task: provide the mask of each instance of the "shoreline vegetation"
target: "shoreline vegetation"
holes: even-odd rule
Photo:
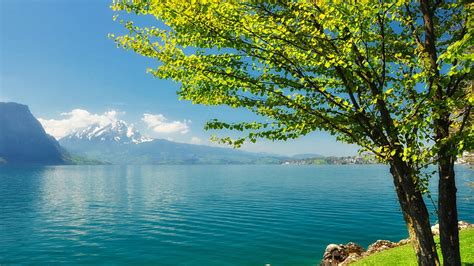
[[[365,155],[361,155],[359,156],[344,156],[340,157],[336,156],[322,156],[309,158],[285,160],[280,164],[285,165],[334,165],[357,164],[380,164],[381,162],[376,159],[375,156]]]
[[[368,246],[367,250],[355,243],[351,242],[344,244],[329,244],[326,248],[319,266],[352,265],[417,265],[416,261],[416,257],[410,244],[410,238],[403,239],[398,242],[394,242],[387,240],[378,240]],[[459,221],[458,228],[460,232],[461,250],[462,261],[469,265],[474,262],[474,224],[463,221]],[[439,223],[430,227],[439,248]],[[443,256],[440,255],[441,261]]]
[[[380,164],[382,163],[374,156],[370,154],[362,154],[364,155],[352,156],[341,156],[343,157],[335,156],[320,156],[308,158],[284,160],[281,164],[284,165],[326,165],[324,164],[333,165],[358,164]],[[462,165],[467,165],[472,167],[474,164],[474,152],[464,152],[458,159],[455,164]]]
[[[167,161],[153,163],[157,165],[181,165],[206,164],[217,165],[221,164],[226,165],[262,164],[298,165],[360,165],[383,164],[373,156],[367,155],[359,155],[357,156],[318,156],[299,159],[291,157],[283,157],[282,159],[266,160],[264,158],[260,160],[256,160],[250,163],[248,162],[226,162],[228,163],[216,162],[203,163],[188,161],[180,161],[173,162]],[[101,160],[77,155],[67,154],[65,165],[122,165],[120,164],[112,163],[105,160]],[[474,166],[474,152],[465,152],[456,162],[457,165],[464,165],[472,167]],[[0,166],[5,165],[11,165],[9,162],[0,156]]]

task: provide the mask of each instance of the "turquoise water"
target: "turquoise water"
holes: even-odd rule
[[[198,265],[311,265],[318,263],[327,244],[354,241],[365,246],[380,238],[396,241],[407,236],[387,167],[378,165],[360,166],[253,166],[71,166],[16,168],[0,167],[0,264],[31,262],[41,264],[48,263]],[[457,167],[460,218],[474,223],[474,189],[466,184],[474,181],[474,171],[464,167]]]

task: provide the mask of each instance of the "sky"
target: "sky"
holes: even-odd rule
[[[33,115],[39,119],[48,133],[58,138],[80,127],[84,127],[92,123],[104,123],[119,119],[134,125],[143,135],[181,142],[210,145],[217,145],[209,142],[210,135],[226,136],[227,132],[214,131],[210,132],[203,129],[206,121],[216,118],[231,122],[255,120],[255,116],[246,110],[237,110],[225,107],[195,105],[186,101],[179,101],[176,92],[180,85],[169,80],[160,80],[146,73],[146,68],[156,66],[158,62],[119,48],[106,36],[110,33],[123,33],[123,27],[112,20],[113,12],[109,7],[112,0],[0,0],[0,101],[16,102],[28,105]],[[324,132],[315,132],[298,139],[285,142],[275,142],[264,140],[242,146],[244,150],[288,155],[308,153],[343,156],[357,154],[357,146],[337,142],[334,137]]]

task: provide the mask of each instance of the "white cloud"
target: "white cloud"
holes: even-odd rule
[[[202,139],[199,138],[195,136],[193,136],[190,141],[191,144],[202,144]]]
[[[150,114],[146,113],[143,114],[142,121],[146,123],[148,127],[157,133],[168,134],[174,133],[178,133],[185,134],[189,132],[189,128],[188,123],[190,123],[190,120],[176,121],[169,121],[164,115],[160,114]]]
[[[98,124],[103,127],[113,121],[117,121],[117,117],[120,113],[114,110],[100,114],[93,114],[83,109],[74,109],[70,112],[62,113],[60,114],[65,118],[61,119],[46,119],[38,118],[38,119],[45,129],[47,133],[53,136],[57,139],[61,138],[73,132],[78,129],[87,127],[94,124]]]

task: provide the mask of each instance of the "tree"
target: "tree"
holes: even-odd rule
[[[317,130],[328,131],[342,141],[359,145],[363,150],[372,152],[381,160],[389,164],[400,206],[420,265],[438,265],[439,261],[430,228],[429,214],[424,201],[429,175],[422,170],[429,164],[439,164],[439,215],[442,251],[447,265],[460,265],[458,239],[455,185],[453,164],[457,155],[464,150],[472,149],[473,129],[469,120],[474,98],[462,88],[472,77],[472,4],[455,1],[450,2],[422,0],[418,2],[406,1],[389,2],[367,1],[363,4],[333,3],[322,1],[261,1],[249,0],[235,1],[115,0],[112,7],[117,13],[116,17],[129,32],[120,36],[111,35],[118,46],[158,60],[160,66],[147,70],[156,77],[175,80],[180,83],[179,97],[197,104],[223,105],[250,110],[263,118],[256,121],[208,121],[206,129],[224,129],[241,131],[242,137],[237,139],[223,137],[216,140],[239,147],[246,141],[254,142],[258,139],[284,140],[296,138]],[[120,11],[142,15],[150,15],[164,23],[163,27],[141,26],[131,21],[117,18]]]

